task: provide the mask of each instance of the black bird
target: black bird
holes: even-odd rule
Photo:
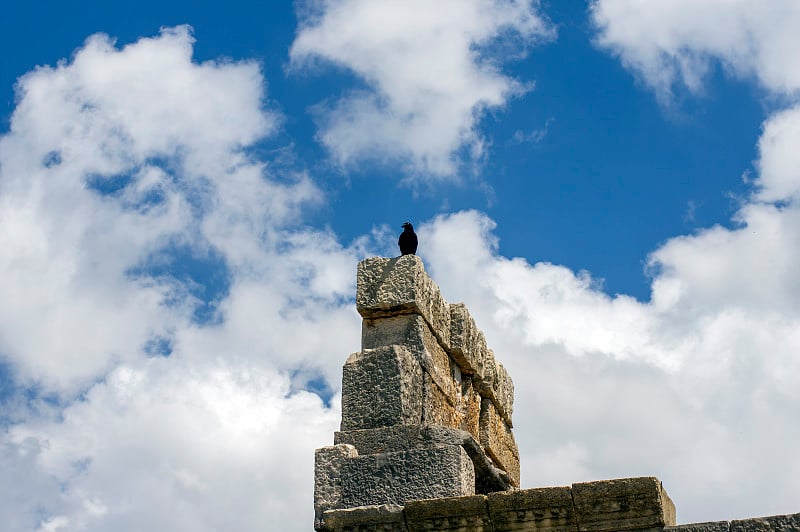
[[[414,232],[412,224],[409,222],[405,222],[402,226],[404,230],[399,237],[398,244],[402,255],[415,254],[418,246],[418,241],[416,233]]]

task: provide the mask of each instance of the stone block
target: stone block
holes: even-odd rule
[[[473,436],[466,431],[433,425],[416,426],[406,425],[396,425],[398,426],[342,432],[336,432],[334,438],[335,444],[349,444],[356,448],[359,455],[363,455],[401,451],[412,449],[424,449],[444,445],[461,445],[472,461],[475,472],[475,493],[486,493],[510,489],[512,484],[508,474],[496,467]]]
[[[423,399],[422,422],[425,424],[430,424],[439,425],[452,428],[460,428],[461,422],[463,415],[457,406],[461,394],[457,392],[454,386],[449,388],[449,393],[444,391],[437,383],[427,371],[423,376]]]
[[[459,408],[460,419],[459,428],[472,434],[476,440],[480,438],[480,434],[479,430],[480,426],[481,397],[478,392],[472,379],[468,376],[462,377],[462,390]]]
[[[730,528],[730,522],[726,521],[720,521],[718,522],[709,522],[688,524],[673,526],[668,526],[664,528],[664,532],[729,532]]]
[[[498,413],[493,402],[487,398],[483,398],[481,403],[480,424],[480,435],[479,442],[498,466],[508,473],[515,487],[520,485],[520,463],[519,452],[512,432],[505,421]]]
[[[493,401],[498,412],[505,420],[509,427],[513,427],[512,412],[513,414],[514,389],[513,382],[504,366],[496,359],[492,350],[488,350],[488,355],[485,361],[483,378],[478,381],[478,389],[480,394],[485,397],[489,398]]]
[[[800,513],[795,514],[783,515],[736,520],[730,522],[730,532],[795,532],[800,531]]]
[[[410,500],[432,498],[474,495],[475,479],[475,471],[471,460],[464,448],[458,445],[440,445],[433,447],[351,457],[341,464],[341,500],[343,508],[369,505],[390,504],[403,504]]]
[[[577,516],[579,531],[584,532],[615,531],[658,529],[675,525],[675,507],[656,477],[640,477],[572,484],[573,499]]]
[[[325,532],[408,532],[402,506],[394,505],[375,505],[348,509],[332,510],[325,512],[324,517]]]
[[[450,311],[449,306],[442,296],[438,287],[428,275],[420,258],[413,254],[390,259],[377,257],[365,259],[359,263],[357,271],[357,289],[356,300],[357,310],[363,318],[374,318],[413,313],[421,315],[429,325],[434,334],[445,349],[449,351],[450,339]]]
[[[422,368],[410,351],[401,346],[388,346],[352,354],[347,360],[343,368],[342,391],[342,430],[351,430],[389,426],[397,424],[418,424],[422,423],[423,401],[423,372]]]
[[[530,489],[491,493],[488,496],[489,509],[495,532],[529,531],[546,532],[578,532],[577,521],[573,505],[571,488],[567,486]]]
[[[485,495],[476,496],[410,501],[405,508],[405,515],[409,530],[416,531],[484,532],[492,532],[492,527]]]
[[[481,330],[476,326],[475,322],[464,303],[449,304],[450,314],[450,354],[459,365],[464,373],[476,376],[480,379],[483,375],[485,360],[487,356],[487,346],[485,338]]]
[[[314,493],[315,529],[319,530],[322,526],[322,514],[327,510],[340,507],[342,498],[341,469],[342,465],[346,459],[354,457],[358,455],[356,448],[351,445],[341,444],[322,448],[315,450],[315,474]]]
[[[426,321],[420,316],[416,314],[406,314],[402,315],[380,318],[365,318],[362,323],[362,338],[361,345],[362,349],[371,349],[384,346],[395,345],[401,345],[408,349],[417,359],[421,365],[431,376],[443,392],[454,398],[457,393],[451,360],[434,335]]]

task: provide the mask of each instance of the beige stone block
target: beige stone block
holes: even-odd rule
[[[504,366],[495,357],[493,351],[489,348],[485,363],[483,376],[478,382],[479,393],[483,396],[491,399],[499,413],[510,427],[513,427],[512,412],[513,414],[514,390],[513,381]]]
[[[520,465],[519,452],[511,429],[497,411],[492,401],[487,398],[483,398],[481,404],[479,441],[488,454],[510,477],[514,486],[520,486]]]
[[[480,437],[480,419],[481,403],[482,399],[477,390],[472,379],[464,375],[462,383],[462,391],[459,411],[460,415],[459,420],[459,428],[468,432],[478,441]]]
[[[341,430],[350,430],[374,428],[399,424],[418,424],[422,422],[423,408],[424,370],[409,350],[401,346],[387,346],[352,354],[347,360],[343,368],[342,391],[342,415]]]
[[[429,373],[443,391],[455,398],[456,392],[451,360],[434,335],[426,321],[418,314],[406,314],[405,315],[377,318],[365,318],[362,323],[362,349],[369,349],[391,345],[401,345],[411,351],[425,370]]]
[[[405,511],[406,521],[410,531],[486,532],[493,532],[485,496],[477,495],[476,496],[410,501],[406,504]]]
[[[398,505],[374,505],[356,508],[326,511],[324,515],[324,532],[408,532],[402,506]]]
[[[529,531],[546,532],[577,532],[578,528],[572,499],[571,488],[567,486],[508,491],[492,493],[488,495],[489,509],[495,532]]]
[[[606,532],[658,528],[675,525],[675,508],[657,477],[639,477],[572,484],[572,491],[580,532]]]
[[[450,354],[459,365],[464,373],[477,376],[480,380],[483,375],[485,360],[487,356],[487,346],[485,338],[482,332],[477,326],[464,303],[457,303],[449,305],[450,311]]]
[[[442,389],[432,377],[429,373],[425,373],[423,377],[424,384],[422,418],[422,423],[427,424],[438,425],[451,428],[460,428],[462,415],[460,411],[457,407],[459,398],[454,394],[458,393],[455,388],[451,386],[449,393]]]
[[[445,349],[449,349],[450,339],[450,310],[437,285],[428,275],[420,258],[414,255],[407,255],[390,259],[378,257],[368,258],[359,263],[357,271],[357,290],[356,299],[357,309],[363,318],[372,318],[414,313],[421,315],[429,325],[434,334]]]

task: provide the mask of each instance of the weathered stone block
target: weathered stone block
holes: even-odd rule
[[[454,445],[439,445],[434,447],[391,452],[353,457],[344,461],[341,466],[341,497],[342,507],[352,507],[383,504],[404,504],[409,500],[470,495],[474,495],[475,471],[472,462],[462,446]]]
[[[489,509],[495,532],[529,531],[548,532],[577,532],[578,528],[570,487],[550,487],[513,491],[490,493],[488,497]]]
[[[487,456],[484,450],[472,435],[462,430],[433,425],[414,426],[410,425],[397,425],[392,427],[341,432],[336,432],[334,438],[335,444],[349,444],[356,448],[359,455],[363,455],[401,451],[412,449],[423,449],[443,445],[461,445],[472,461],[475,472],[475,493],[487,493],[506,490],[513,486],[508,474],[495,466],[493,461]]]
[[[718,522],[709,522],[688,524],[673,526],[668,526],[664,528],[664,532],[729,532],[730,528],[730,522],[726,521],[720,521]]]
[[[488,350],[488,355],[485,360],[484,372],[483,377],[478,383],[478,388],[481,395],[489,398],[493,401],[498,412],[505,420],[509,427],[513,427],[512,412],[513,414],[514,389],[513,382],[504,366],[496,359],[492,350]]]
[[[434,334],[445,349],[449,349],[450,341],[450,311],[449,306],[442,296],[438,287],[426,272],[421,259],[413,254],[390,259],[377,257],[365,259],[358,264],[356,305],[358,311],[363,318],[372,318],[414,313],[421,315],[429,325]]]
[[[375,505],[356,508],[326,511],[324,516],[325,532],[407,532],[402,506],[394,505]]]
[[[410,501],[405,508],[406,521],[410,530],[417,531],[487,532],[493,532],[485,496],[477,495],[478,496]]]
[[[391,317],[364,319],[362,325],[362,349],[369,349],[392,345],[403,345],[415,356],[421,365],[430,375],[443,392],[451,397],[453,401],[457,395],[457,391],[450,358],[441,346],[425,320],[417,314],[406,314]]]
[[[480,379],[483,375],[485,360],[488,355],[486,341],[482,332],[476,325],[464,303],[449,304],[450,314],[450,354],[459,365],[464,373],[476,376]]]
[[[463,416],[457,406],[459,398],[455,387],[450,387],[450,392],[446,393],[436,382],[431,375],[426,372],[423,376],[423,423],[439,425],[452,428],[460,428],[461,420]]]
[[[486,451],[496,463],[500,467],[508,473],[514,485],[518,487],[520,483],[520,465],[519,452],[512,431],[497,411],[493,402],[487,398],[483,398],[481,403],[480,424],[480,436],[479,441]]]
[[[341,444],[322,448],[315,450],[315,476],[314,493],[315,529],[319,530],[322,525],[322,514],[327,510],[340,507],[342,498],[341,479],[341,467],[345,460],[358,455],[356,448],[351,445]]]
[[[800,531],[800,513],[797,514],[779,515],[731,521],[730,526],[730,532],[795,532]]]
[[[462,390],[459,408],[460,418],[459,428],[468,432],[474,436],[476,440],[480,438],[480,425],[481,397],[476,389],[473,381],[470,377],[464,376],[462,382]]]
[[[620,531],[655,528],[675,525],[675,507],[656,477],[641,477],[572,484],[572,491],[580,532]]]
[[[423,369],[409,350],[401,346],[388,346],[352,354],[347,360],[343,369],[342,392],[342,430],[351,430],[389,426],[397,424],[418,424],[422,422],[423,402]]]

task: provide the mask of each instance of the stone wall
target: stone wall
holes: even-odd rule
[[[644,477],[573,484],[565,487],[554,487],[498,492],[483,495],[410,501],[404,505],[379,505],[346,510],[332,510],[325,513],[326,522],[331,532],[380,531],[405,532],[437,531],[488,532],[536,531],[543,532],[614,532],[618,531],[659,532],[675,522],[675,508],[658,479],[651,477]]]
[[[361,351],[350,355],[343,366],[341,430],[334,435],[334,446],[317,449],[315,471],[315,527],[324,529],[328,510],[387,504],[401,505],[412,500],[476,495],[519,487],[519,453],[513,434],[513,381],[494,354],[464,304],[449,304],[426,272],[421,260],[412,254],[396,258],[368,258],[358,265],[356,307],[363,319]]]

